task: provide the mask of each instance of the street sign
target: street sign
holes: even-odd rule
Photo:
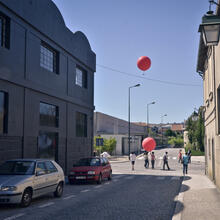
[[[96,138],[96,146],[103,146],[104,142],[104,139],[102,138]]]

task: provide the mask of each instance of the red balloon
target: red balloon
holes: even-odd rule
[[[142,70],[143,71],[145,71],[150,68],[151,64],[151,62],[150,58],[149,58],[145,56],[142,56],[138,59],[137,64],[138,68]]]
[[[142,146],[145,150],[149,152],[155,149],[156,145],[156,143],[154,139],[150,137],[145,138],[142,142]]]

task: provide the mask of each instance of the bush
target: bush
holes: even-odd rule
[[[183,138],[179,137],[170,137],[168,141],[168,144],[173,146],[174,147],[179,148],[183,147],[184,143]]]
[[[96,146],[96,139],[101,137],[94,137],[94,149],[99,153],[97,154],[101,154],[103,152],[107,152],[111,155],[114,150],[115,150],[117,141],[116,140],[116,139],[111,137],[111,138],[108,139],[104,138],[103,139],[104,141],[103,146]]]
[[[205,154],[205,153],[201,151],[196,149],[196,147],[191,144],[188,144],[185,148],[185,152],[187,152],[190,147],[192,154],[192,156],[204,156]]]

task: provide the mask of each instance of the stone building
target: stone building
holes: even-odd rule
[[[92,50],[86,36],[80,31],[73,33],[65,26],[64,20],[60,12],[54,3],[50,0],[0,0],[0,162],[7,159],[14,158],[51,158],[57,161],[64,169],[67,172],[72,165],[73,161],[80,157],[92,154],[93,132],[94,92],[94,73],[96,69],[96,55]]]
[[[206,46],[203,38],[201,33],[199,47],[197,66],[197,71],[203,79],[203,84],[204,92],[203,97],[205,128],[205,141],[204,139],[205,147],[206,171],[207,174],[214,182],[220,189],[220,61],[219,63],[220,55],[220,43],[216,46]],[[217,6],[216,15],[220,16],[220,10]],[[220,3],[220,1],[217,2]]]

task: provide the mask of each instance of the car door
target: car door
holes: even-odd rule
[[[107,172],[106,167],[106,162],[105,158],[101,158],[102,172],[103,178],[106,178],[107,177],[107,173],[105,172]]]
[[[32,195],[35,197],[39,196],[45,193],[47,185],[46,178],[47,180],[46,172],[46,168],[44,162],[37,162],[36,167],[34,180],[33,189],[34,194]]]
[[[51,161],[45,161],[45,165],[47,170],[47,179],[46,177],[47,183],[48,191],[53,192],[56,190],[57,185],[59,181],[59,174],[57,169]]]
[[[106,169],[107,177],[109,177],[109,175],[111,172],[111,166],[107,158],[106,161]]]

